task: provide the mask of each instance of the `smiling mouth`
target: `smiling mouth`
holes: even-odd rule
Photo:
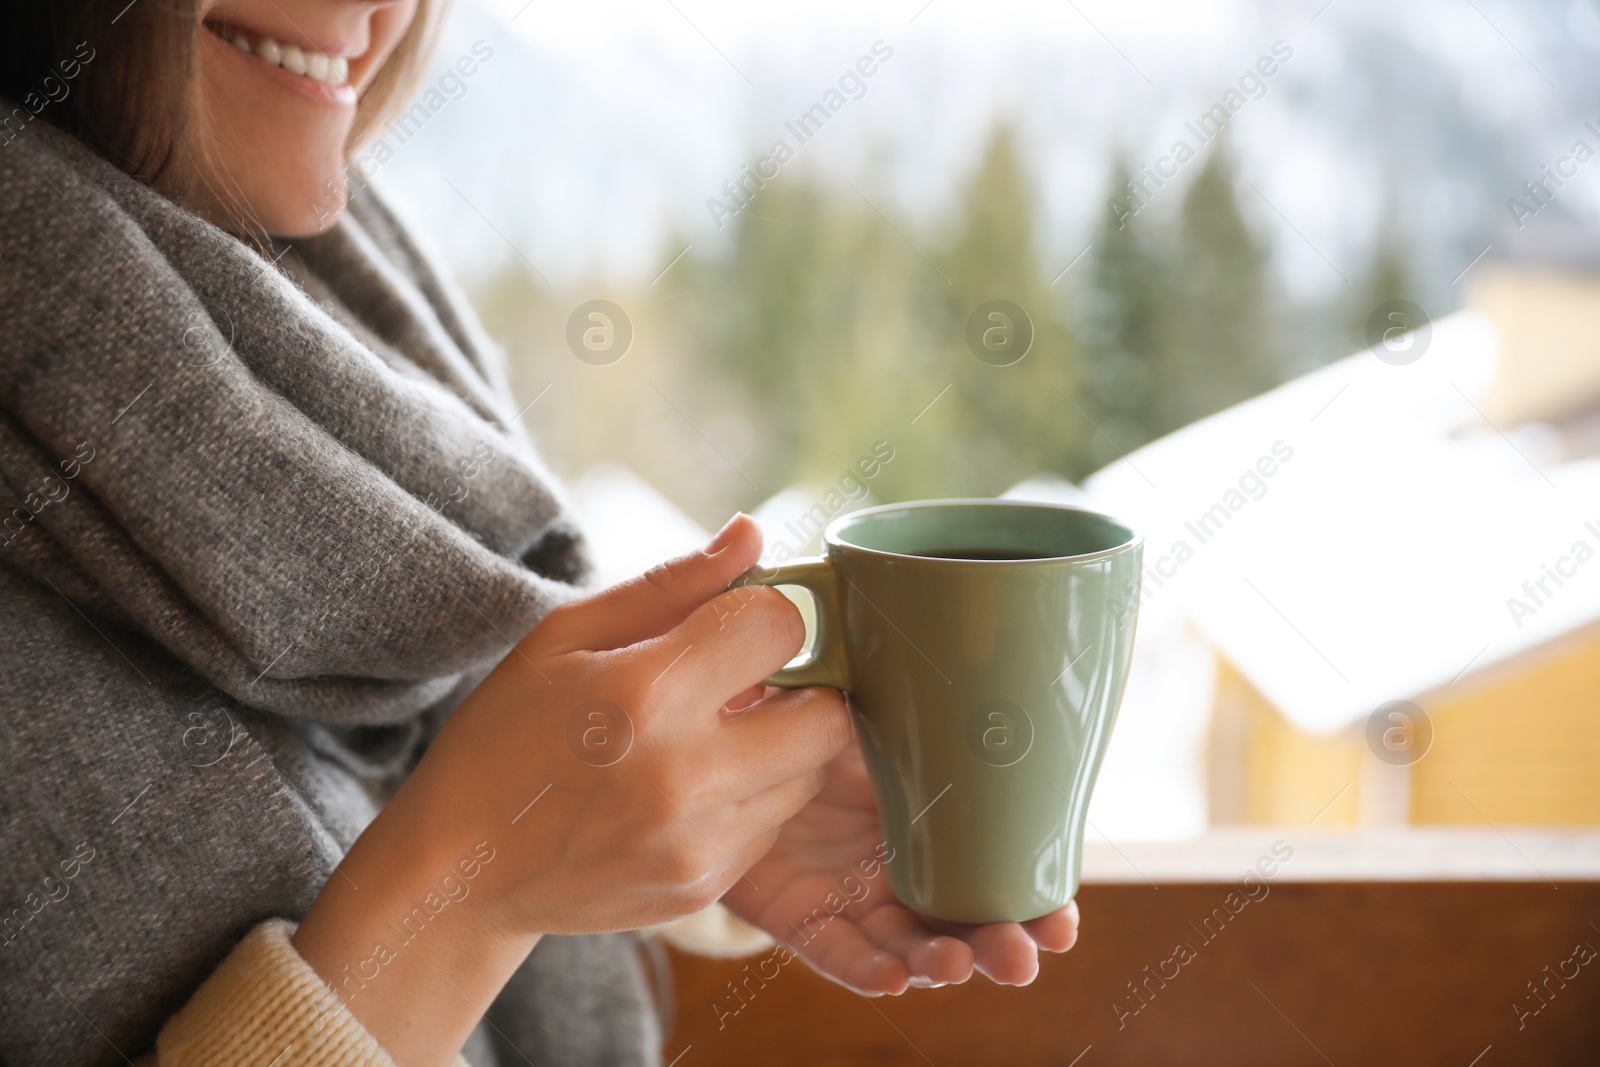
[[[281,69],[287,73],[329,86],[347,85],[349,76],[349,59],[343,56],[332,56],[292,44],[284,44],[269,36],[235,27],[207,23],[205,28],[235,48],[269,66]]]

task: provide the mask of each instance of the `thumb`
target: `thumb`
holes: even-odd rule
[[[733,517],[704,549],[672,559],[594,596],[565,606],[552,615],[557,642],[569,650],[584,649],[599,651],[624,647],[658,636],[678,625],[697,608],[726,590],[730,582],[755,564],[761,555],[763,538],[759,525],[742,511]]]

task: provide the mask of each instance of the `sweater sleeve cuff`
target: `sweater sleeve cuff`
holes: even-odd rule
[[[655,934],[670,945],[690,954],[718,958],[733,958],[752,955],[772,946],[775,942],[767,933],[737,917],[721,903],[715,903],[708,908],[668,923],[649,928],[647,932]]]
[[[273,918],[254,927],[161,1030],[156,1043],[158,1067],[213,1067],[224,1063],[236,1067],[270,1067],[290,1063],[332,1067],[395,1067],[394,1061],[354,1017],[309,964],[297,953],[290,940],[296,924]],[[469,1067],[458,1055],[451,1067]]]

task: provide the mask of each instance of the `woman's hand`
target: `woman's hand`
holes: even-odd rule
[[[899,994],[911,987],[930,987],[966,981],[975,969],[999,984],[1026,985],[1038,974],[1038,949],[1064,953],[1077,938],[1078,912],[1075,902],[1051,914],[1028,922],[967,925],[942,922],[915,914],[895,899],[878,862],[888,856],[860,748],[854,744],[830,764],[825,786],[803,811],[783,827],[773,848],[728,890],[723,902],[738,915],[782,941],[821,975],[865,995]],[[829,917],[833,907],[846,902],[838,914],[824,922],[818,916]]]
[[[296,947],[400,1064],[446,1063],[539,936],[633,929],[688,914],[714,902],[769,849],[783,824],[804,807],[823,785],[826,764],[850,742],[850,723],[840,694],[821,687],[773,694],[737,716],[723,706],[793,658],[805,637],[798,611],[774,589],[725,587],[758,559],[762,540],[755,524],[741,515],[706,548],[606,592],[556,609],[529,633],[452,715],[407,783],[362,836],[311,908],[295,936]],[[426,930],[408,938],[406,921]]]

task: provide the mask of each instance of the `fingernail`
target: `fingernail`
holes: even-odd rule
[[[715,555],[727,547],[733,539],[735,526],[744,513],[738,511],[724,526],[708,544],[704,551],[709,555]]]

